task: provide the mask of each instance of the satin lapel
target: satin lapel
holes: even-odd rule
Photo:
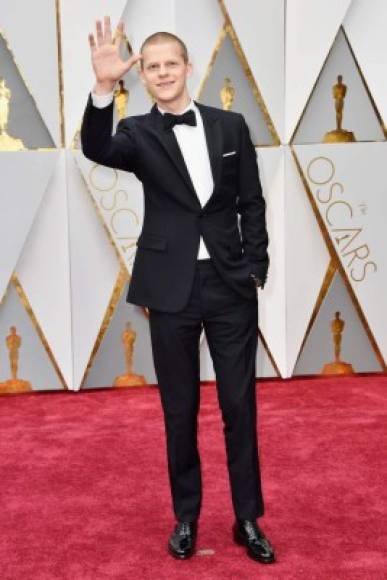
[[[214,184],[213,192],[204,207],[206,207],[213,197],[216,191],[221,178],[223,141],[221,124],[219,118],[210,108],[195,101],[194,102],[199,109],[202,117],[212,171]],[[153,105],[151,112],[152,121],[156,129],[155,135],[169,156],[171,161],[174,165],[193,195],[196,202],[201,207],[200,201],[197,195],[182,154],[175,135],[173,131],[165,131],[163,125],[162,116],[157,110],[157,106]]]
[[[182,153],[175,135],[173,131],[165,131],[162,120],[162,116],[156,111],[156,105],[154,105],[151,111],[153,121],[157,129],[155,133],[156,136],[184,181],[189,189],[193,194],[195,199],[201,208],[201,205],[190,176]]]
[[[217,117],[211,109],[195,101],[196,106],[198,107],[202,116],[203,122],[207,143],[214,183],[214,190],[210,198],[207,203],[210,201],[215,192],[220,181],[222,165],[222,159],[223,141],[221,124],[218,115]]]

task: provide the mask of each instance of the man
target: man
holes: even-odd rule
[[[156,33],[145,40],[139,54],[124,61],[119,56],[120,38],[123,34],[123,22],[119,23],[113,40],[109,16],[96,23],[96,38],[90,33],[89,41],[96,84],[88,99],[81,130],[82,149],[86,157],[102,165],[132,172],[143,182],[145,213],[127,297],[127,302],[148,307],[153,356],[164,416],[167,445],[168,468],[174,511],[177,521],[168,543],[169,552],[176,558],[187,558],[194,553],[202,495],[200,461],[197,444],[197,419],[200,395],[199,344],[202,327],[206,334],[216,374],[218,394],[223,420],[229,474],[235,518],[233,529],[234,540],[245,546],[248,554],[257,561],[268,563],[275,561],[274,550],[255,520],[264,513],[257,445],[255,371],[258,325],[257,285],[264,286],[269,262],[265,210],[254,147],[242,115],[202,105],[190,99],[186,84],[192,69],[183,40],[169,33]],[[141,80],[156,102],[149,113],[125,118],[118,123],[116,133],[112,136],[114,84],[139,60]]]

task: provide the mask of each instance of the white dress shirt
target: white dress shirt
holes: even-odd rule
[[[203,207],[208,200],[213,190],[214,185],[212,172],[202,118],[199,110],[191,98],[191,100],[187,107],[178,114],[182,114],[192,108],[195,112],[197,123],[196,127],[184,124],[174,125],[173,129],[198,198]],[[114,95],[113,90],[110,94],[98,95],[91,91],[93,105],[98,108],[102,108],[108,106],[113,101]],[[200,240],[197,259],[203,259],[211,257],[210,256],[201,235]],[[159,110],[163,114],[166,112],[157,105]]]

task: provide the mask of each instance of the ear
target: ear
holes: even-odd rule
[[[193,65],[191,61],[188,61],[186,67],[186,76],[189,77],[192,75],[193,71]]]
[[[146,82],[142,68],[139,68],[138,70],[138,74],[142,83],[143,83],[145,86]]]

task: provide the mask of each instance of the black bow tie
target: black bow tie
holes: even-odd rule
[[[164,113],[163,118],[164,126],[165,130],[170,130],[176,125],[181,124],[185,124],[193,126],[197,125],[195,110],[190,109],[183,114],[178,115],[169,113]]]

